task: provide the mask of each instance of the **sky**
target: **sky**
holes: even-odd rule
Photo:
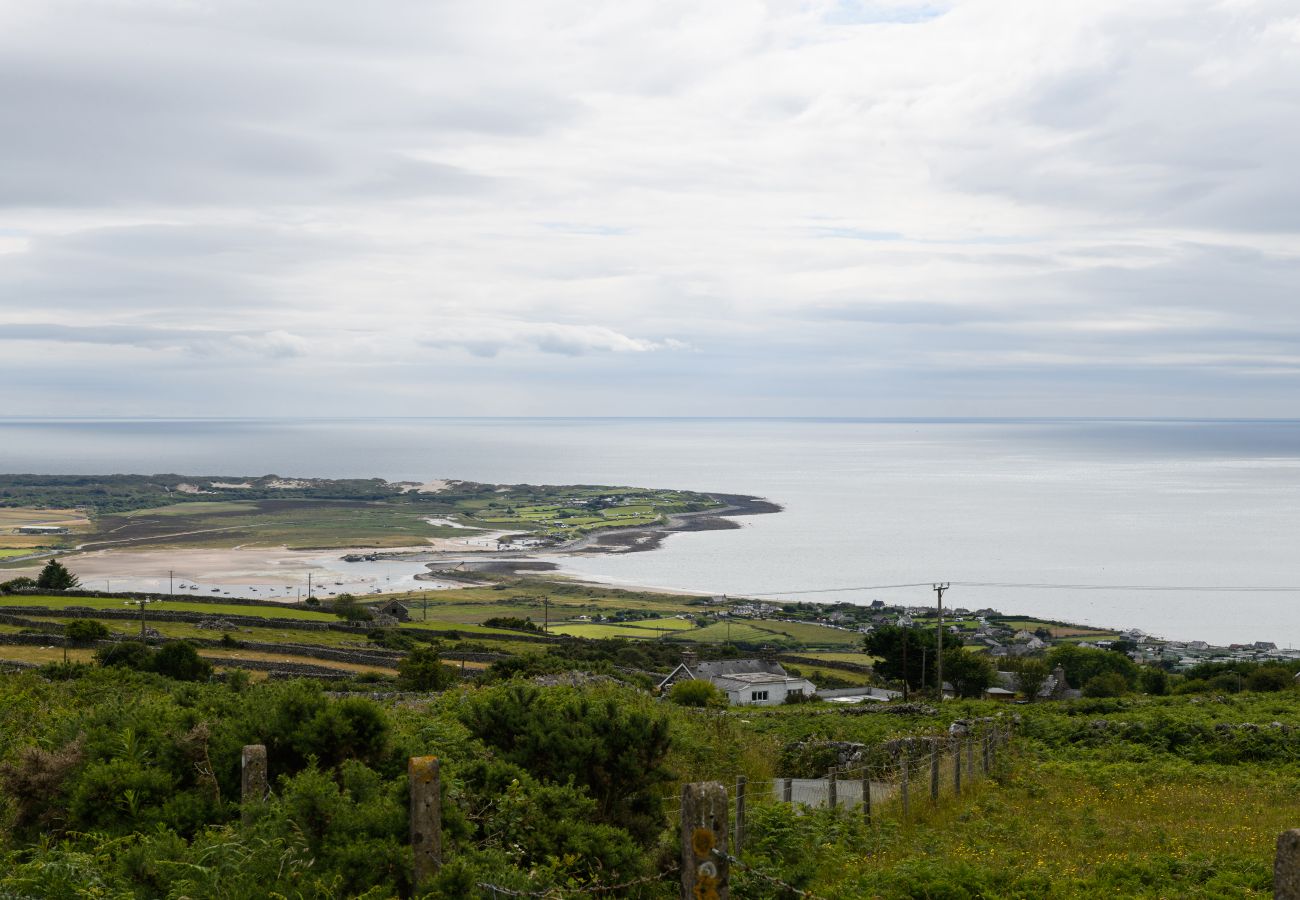
[[[720,416],[1296,416],[1300,377],[1300,8],[1291,0],[805,0],[617,0],[371,0],[0,0],[0,415],[101,416],[467,415]]]

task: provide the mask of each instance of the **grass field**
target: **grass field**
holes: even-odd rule
[[[284,546],[291,549],[344,548],[391,548],[425,544],[428,538],[466,535],[466,530],[426,522],[429,512],[412,505],[378,502],[311,500],[262,500],[256,501],[190,502],[105,517],[98,522],[98,532],[90,545],[126,543],[135,548],[164,545],[193,547]]]
[[[13,557],[19,557],[29,555],[33,550],[29,547],[8,547],[4,548],[0,548],[0,560]]]
[[[689,639],[704,643],[734,642],[757,643],[766,642],[782,646],[802,645],[814,647],[852,646],[861,644],[861,635],[854,632],[831,628],[809,623],[794,623],[769,620],[735,620],[731,624],[720,622],[689,632]]]
[[[837,662],[851,663],[866,666],[874,665],[878,658],[864,653],[829,651],[805,651],[798,655],[811,658]]]

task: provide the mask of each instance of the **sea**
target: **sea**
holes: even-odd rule
[[[0,472],[49,474],[168,473],[239,476],[381,477],[392,480],[462,479],[498,483],[609,484],[754,494],[782,505],[782,513],[739,518],[739,529],[673,534],[654,552],[559,559],[563,571],[606,583],[791,600],[933,605],[936,583],[948,583],[945,607],[984,608],[1217,643],[1271,641],[1282,647],[1300,646],[1300,420],[445,418],[327,419],[56,419],[0,418]]]

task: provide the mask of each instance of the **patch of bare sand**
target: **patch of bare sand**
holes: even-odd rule
[[[103,549],[66,556],[62,560],[85,584],[98,580],[149,577],[166,577],[169,571],[176,572],[176,579],[201,583],[239,583],[251,585],[284,585],[287,580],[304,580],[309,572],[319,577],[349,572],[341,557],[350,553],[375,552],[371,548],[300,551],[280,548],[149,550]],[[427,546],[388,548],[382,552],[425,551]]]

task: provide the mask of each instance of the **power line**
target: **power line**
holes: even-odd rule
[[[1151,585],[1056,583],[1042,583],[951,581],[951,586],[1023,589],[1083,590],[1101,591],[1110,590],[1135,591],[1188,591],[1242,593],[1255,592],[1273,593],[1300,592],[1300,586],[1266,585]],[[828,588],[820,588],[757,592],[743,592],[742,597],[757,597],[900,589],[918,587],[932,588],[933,582]]]

